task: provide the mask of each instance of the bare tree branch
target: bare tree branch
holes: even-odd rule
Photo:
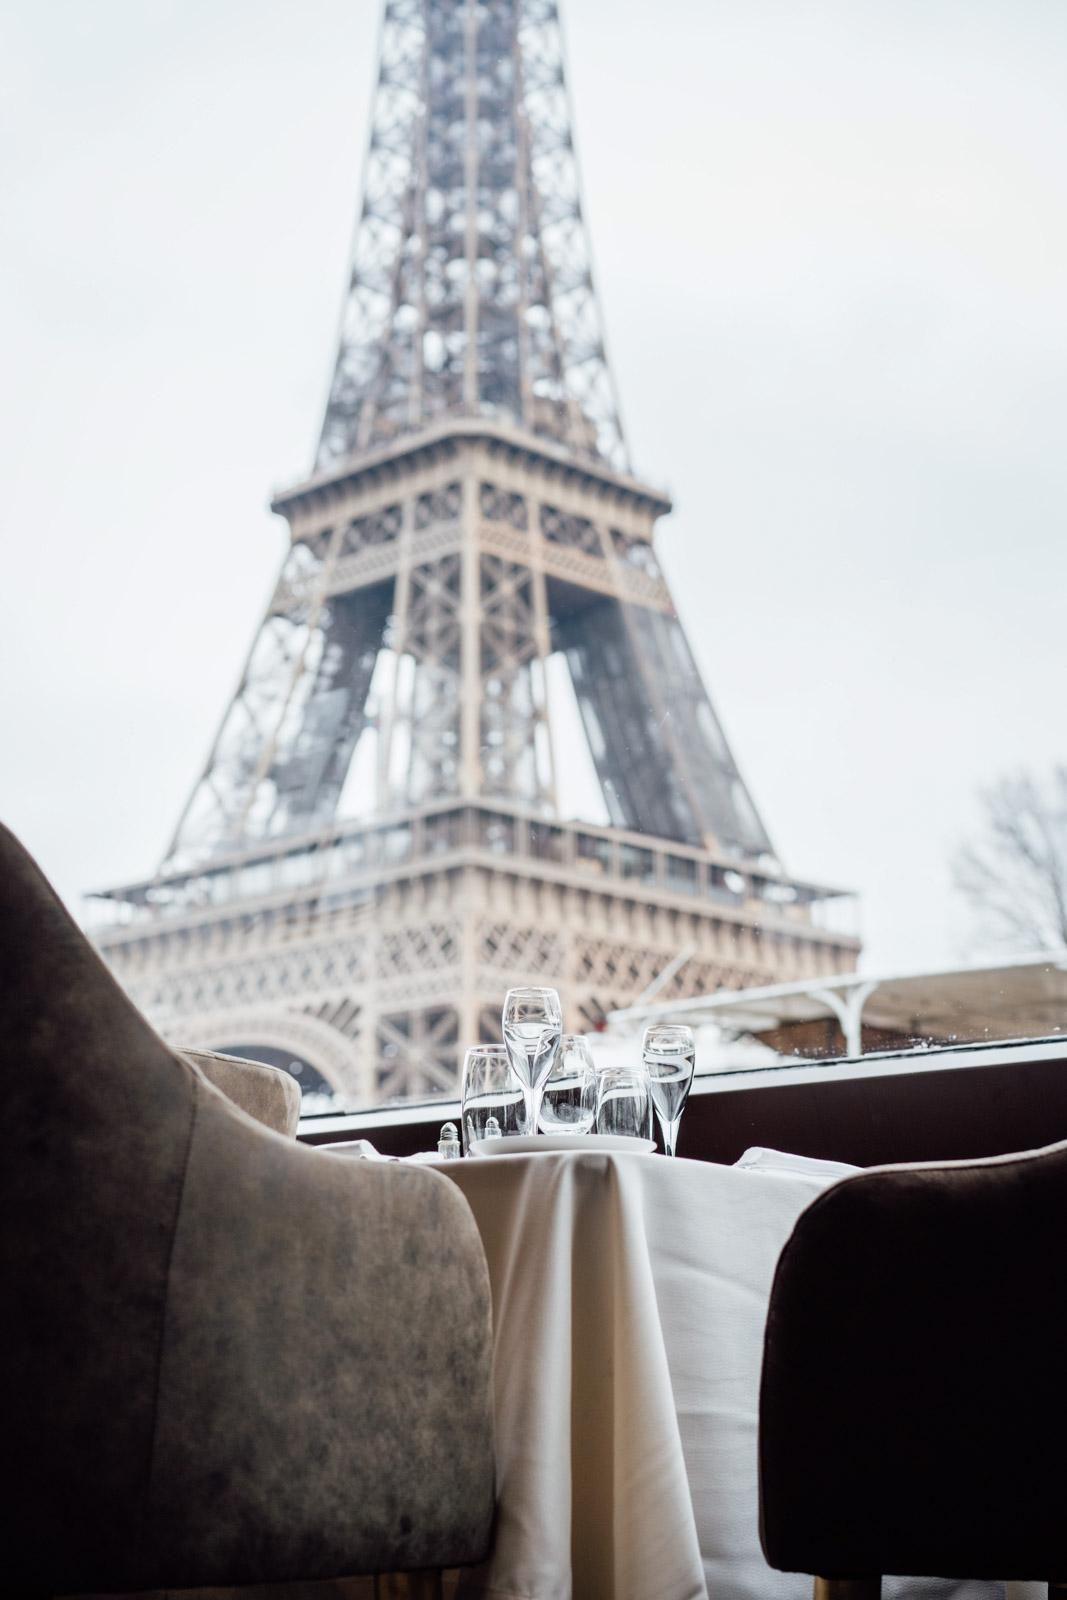
[[[1003,778],[980,795],[985,818],[982,834],[959,850],[952,865],[955,886],[970,902],[987,931],[1000,938],[1045,949],[1067,943],[1067,766],[1058,766],[1044,788],[1027,772]]]

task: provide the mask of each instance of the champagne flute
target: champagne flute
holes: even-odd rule
[[[522,1086],[526,1110],[526,1123],[530,1133],[536,1133],[544,1085],[555,1064],[562,1036],[562,1011],[558,994],[554,989],[531,987],[509,989],[505,998],[502,1016],[503,1036],[514,1073]]]
[[[649,1078],[652,1100],[667,1156],[675,1156],[679,1124],[689,1093],[695,1066],[695,1045],[691,1029],[685,1026],[662,1024],[654,1024],[646,1030],[643,1046],[643,1060]]]
[[[587,1134],[592,1127],[597,1110],[597,1088],[594,1064],[587,1040],[581,1035],[563,1035],[556,1062],[544,1085],[540,1116],[540,1131],[546,1134]]]

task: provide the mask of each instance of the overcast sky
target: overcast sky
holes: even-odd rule
[[[949,889],[950,855],[976,821],[975,790],[1002,772],[1065,759],[1067,544],[1067,6],[1048,0],[566,0],[564,11],[580,160],[610,349],[636,469],[676,498],[659,547],[713,698],[777,848],[790,870],[860,889],[870,969],[950,963],[967,953],[967,918]],[[378,8],[368,0],[8,0],[0,43],[0,371],[3,567],[0,589],[0,808],[66,895],[151,872],[163,851],[234,686],[286,544],[266,505],[270,489],[308,471],[325,395],[367,128]]]

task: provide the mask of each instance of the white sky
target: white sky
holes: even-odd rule
[[[1067,509],[1067,8],[1052,0],[564,0],[578,143],[608,338],[636,466],[677,500],[659,546],[714,701],[780,854],[791,870],[862,890],[869,967],[951,962],[966,952],[966,917],[949,890],[950,854],[976,819],[975,788],[1005,770],[1065,759]],[[65,894],[146,874],[157,862],[203,761],[278,569],[285,532],[265,507],[270,488],[308,470],[325,394],[368,119],[378,5],[358,0],[47,0],[8,0],[0,49],[0,453],[4,574],[0,590],[0,808]]]

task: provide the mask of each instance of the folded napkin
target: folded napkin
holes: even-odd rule
[[[318,1150],[352,1159],[362,1159],[374,1161],[392,1161],[403,1160],[407,1162],[422,1163],[440,1162],[441,1158],[436,1150],[418,1152],[410,1156],[401,1158],[384,1154],[378,1151],[368,1139],[363,1138],[346,1141],[328,1143],[314,1147]]]
[[[319,1151],[352,1158],[382,1161],[393,1161],[399,1158],[379,1153],[368,1139],[357,1139],[319,1145],[314,1147]]]
[[[739,1168],[788,1173],[805,1173],[830,1177],[842,1177],[862,1171],[860,1167],[830,1160],[814,1158],[758,1146],[748,1148],[734,1165]]]

